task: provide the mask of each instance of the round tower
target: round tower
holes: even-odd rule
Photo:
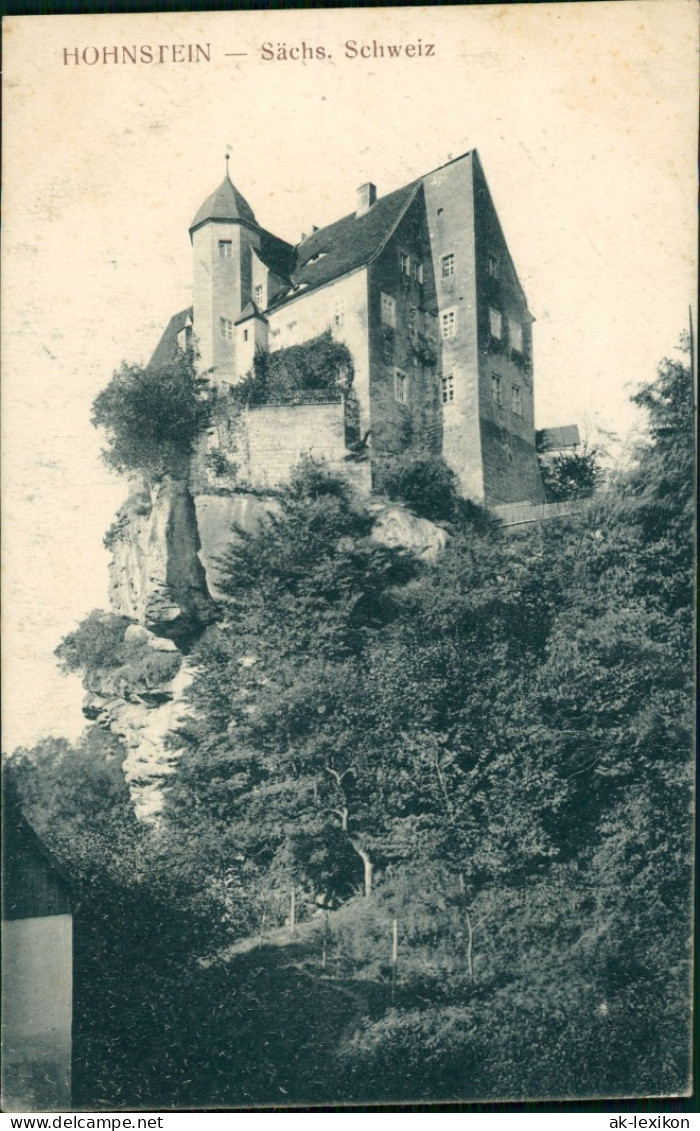
[[[234,383],[237,378],[235,325],[249,299],[251,287],[251,247],[259,244],[259,229],[252,209],[229,177],[227,156],[226,176],[222,182],[200,207],[189,229],[193,250],[193,328],[199,351],[201,372],[212,370],[212,380]]]

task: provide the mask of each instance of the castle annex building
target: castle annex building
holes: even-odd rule
[[[544,501],[535,445],[531,316],[475,149],[382,198],[371,182],[358,189],[355,211],[324,228],[311,231],[295,247],[266,230],[228,175],[195,215],[190,231],[193,251],[193,306],[172,318],[151,361],[155,365],[187,347],[194,333],[202,364],[221,391],[237,384],[251,370],[257,348],[275,351],[304,343],[329,330],[352,354],[354,407],[359,416],[359,436],[368,435],[368,464],[412,446],[440,452],[458,476],[464,496],[489,504]],[[337,416],[343,406],[298,403],[250,416],[248,458],[265,480],[264,463],[278,436],[290,460],[306,451],[339,463],[347,451]],[[281,463],[267,483],[281,476]]]

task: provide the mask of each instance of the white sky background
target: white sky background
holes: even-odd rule
[[[682,0],[617,2],[410,9],[15,17],[3,20],[5,65],[3,290],[4,640],[6,750],[50,732],[75,737],[82,728],[80,682],[58,675],[52,655],[56,642],[93,608],[107,606],[107,556],[101,540],[126,492],[126,484],[106,472],[99,459],[100,439],[89,424],[90,404],[122,360],[146,362],[170,316],[191,302],[191,256],[188,227],[198,207],[224,176],[224,152],[231,146],[231,176],[264,226],[290,241],[355,209],[355,187],[371,179],[382,195],[473,147],[478,148],[508,243],[536,321],[534,331],[537,426],[592,421],[625,434],[636,421],[628,396],[636,383],[653,378],[658,360],[674,350],[695,294],[696,4]],[[62,47],[196,43],[212,44],[212,62],[195,64],[63,66]],[[434,42],[434,58],[346,60],[343,45],[349,38],[366,43]],[[262,61],[262,42],[297,44],[303,40],[331,52],[331,61]],[[247,51],[246,58],[225,58],[227,51]]]

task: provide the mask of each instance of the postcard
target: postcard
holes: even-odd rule
[[[3,343],[4,654],[3,1105],[7,1111],[260,1109],[301,1106],[684,1097],[690,1094],[693,833],[692,538],[696,259],[696,5],[685,0],[13,17],[3,20]]]

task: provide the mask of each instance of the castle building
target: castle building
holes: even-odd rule
[[[256,349],[277,350],[304,343],[329,330],[352,353],[360,435],[370,434],[369,463],[412,446],[440,452],[457,475],[464,496],[486,504],[544,501],[535,443],[531,316],[475,149],[409,184],[381,198],[371,182],[359,188],[354,212],[323,228],[310,231],[295,247],[264,229],[228,175],[197,212],[190,229],[194,263],[192,307],[172,317],[151,362],[164,362],[196,336],[201,366],[221,389],[234,386],[252,369]],[[298,405],[297,426],[314,429],[313,414],[304,416]],[[265,427],[277,427],[271,415]]]

